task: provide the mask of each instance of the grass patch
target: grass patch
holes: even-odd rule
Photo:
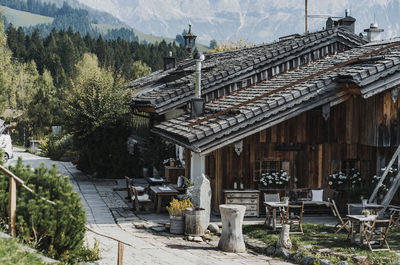
[[[25,251],[21,250],[19,245],[15,239],[0,239],[0,264],[5,265],[24,265],[28,264],[33,265],[43,265],[45,264],[40,258],[33,254]]]
[[[53,22],[53,18],[32,13],[18,10],[14,9],[4,6],[0,6],[0,11],[4,11],[3,15],[7,18],[8,22],[12,23],[15,28],[22,27],[27,27],[45,23],[51,23]]]
[[[335,264],[342,260],[347,260],[350,265],[355,264],[354,258],[357,256],[365,256],[369,260],[371,264],[383,265],[384,264],[399,264],[400,262],[399,258],[395,252],[400,252],[400,228],[393,228],[390,232],[388,240],[390,246],[392,250],[391,252],[371,252],[365,247],[361,248],[355,245],[352,245],[348,239],[346,233],[335,234],[333,228],[325,225],[303,224],[304,235],[290,235],[293,246],[293,250],[302,254],[330,260]],[[275,245],[279,237],[280,229],[273,231],[269,229],[264,225],[249,225],[243,227],[243,233],[252,238],[258,239],[269,245]],[[328,249],[325,253],[321,249]]]

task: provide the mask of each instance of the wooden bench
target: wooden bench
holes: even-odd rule
[[[324,213],[329,214],[331,211],[329,200],[330,199],[336,200],[338,193],[334,190],[328,188],[324,189],[316,189],[308,188],[306,189],[294,189],[289,191],[289,195],[290,201],[300,203],[304,203],[304,212],[310,214],[319,214]],[[313,200],[312,195],[312,190],[322,190],[323,192],[322,196],[322,200]]]

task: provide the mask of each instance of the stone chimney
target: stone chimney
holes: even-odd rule
[[[345,12],[345,17],[339,19],[338,17],[329,17],[326,22],[326,28],[327,30],[331,30],[335,28],[342,28],[347,30],[353,33],[355,32],[355,24],[356,20],[355,18],[350,16],[350,9],[346,9]]]
[[[350,16],[350,11],[351,10],[347,9],[345,11],[345,17],[339,20],[338,21],[338,26],[339,28],[343,28],[353,33],[355,32],[355,24],[356,20],[354,17]]]
[[[372,22],[369,29],[366,29],[363,31],[367,33],[367,39],[369,42],[378,41],[382,41],[381,34],[384,30],[383,29],[379,29],[378,24],[374,22],[373,24]]]
[[[172,51],[170,51],[169,54],[169,56],[164,57],[164,71],[174,68],[175,68],[176,64],[176,58],[172,56]]]

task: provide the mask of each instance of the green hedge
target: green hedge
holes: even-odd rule
[[[38,249],[42,251],[49,256],[58,259],[66,261],[75,256],[74,253],[82,249],[85,232],[86,216],[77,193],[73,192],[73,187],[67,176],[63,178],[54,165],[51,169],[46,169],[43,164],[38,168],[34,170],[28,166],[23,165],[20,158],[15,167],[10,167],[10,170],[16,175],[25,181],[25,183],[35,191],[37,195],[31,193],[23,189],[21,185],[17,185],[17,235],[25,241],[34,243]],[[9,178],[0,172],[0,213],[2,217],[8,218],[8,200],[9,196],[8,192]],[[38,195],[42,196],[52,201],[57,202],[55,206],[39,198]]]

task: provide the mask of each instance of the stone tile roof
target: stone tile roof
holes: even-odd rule
[[[354,34],[342,29],[335,29],[316,32],[308,35],[299,35],[276,42],[259,46],[232,51],[211,54],[207,54],[202,69],[202,87],[203,95],[211,92],[219,88],[222,83],[239,79],[249,73],[256,73],[264,69],[266,65],[271,65],[280,60],[284,60],[293,56],[318,49],[319,45],[339,42],[349,48],[361,45],[366,43],[365,41]],[[186,104],[194,94],[194,69],[195,63],[193,59],[188,59],[178,64],[176,68],[165,71],[158,71],[130,83],[131,88],[138,88],[135,96],[132,101],[131,108],[151,108],[155,112],[161,114],[167,111]]]
[[[192,119],[186,114],[174,119],[163,122],[155,127],[152,131],[164,137],[196,152],[208,152],[237,141],[316,107],[337,101],[347,96],[350,92],[340,88],[340,82],[353,83],[358,86],[360,95],[365,98],[372,96],[382,91],[396,87],[400,84],[400,43],[380,44],[368,45],[353,49],[321,60],[295,70],[281,74],[269,80],[241,90],[236,93],[211,103],[206,104],[206,112],[203,117]],[[370,56],[369,54],[380,49],[386,49]],[[398,45],[387,50],[387,45]],[[357,60],[361,56],[367,56],[367,58]],[[352,60],[352,64],[347,64],[348,60]]]

